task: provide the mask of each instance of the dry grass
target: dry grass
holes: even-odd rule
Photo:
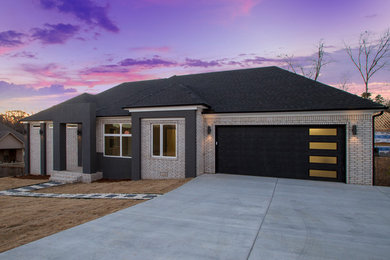
[[[62,185],[62,186],[53,187],[37,191],[37,192],[48,193],[68,193],[72,194],[77,193],[152,193],[163,194],[177,188],[192,179],[168,179],[166,180],[149,180],[127,181],[106,181],[104,180],[88,184],[83,183],[71,184]]]
[[[143,202],[139,200],[90,199],[71,199],[49,198],[36,198],[18,197],[0,196],[0,252],[5,251],[47,236],[92,220],[114,212]],[[89,184],[71,184],[39,190],[39,192],[72,193],[165,193],[170,191],[189,181],[189,179],[181,180],[152,180],[130,181],[102,181]],[[38,180],[14,178],[0,178],[0,185],[7,188],[18,187],[43,182],[48,180]]]
[[[2,252],[64,230],[81,224],[114,212],[134,205],[143,202],[134,200],[119,200],[97,199],[93,200],[44,198],[10,197],[0,197],[0,252]]]
[[[25,178],[17,177],[2,177],[4,178],[0,178],[0,190],[4,190],[14,188],[31,185],[39,183],[47,182],[48,180],[48,178],[37,178],[31,177],[33,178],[29,178],[23,177]]]

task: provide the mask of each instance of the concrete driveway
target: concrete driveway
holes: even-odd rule
[[[163,196],[67,230],[0,254],[0,259],[176,259],[364,259],[388,259],[390,252],[390,188],[349,185],[335,183],[256,177],[218,174],[214,175],[204,175]]]

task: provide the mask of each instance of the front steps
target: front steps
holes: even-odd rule
[[[78,172],[66,171],[53,171],[50,177],[50,181],[52,181],[64,183],[78,183],[76,182],[90,183],[97,180],[101,179],[103,176],[102,172],[98,172],[90,174]]]

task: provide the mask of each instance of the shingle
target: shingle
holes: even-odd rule
[[[55,108],[63,104],[95,102],[97,107],[96,116],[119,116],[130,114],[122,107],[137,107],[202,104],[208,106],[211,112],[219,113],[254,112],[265,112],[278,111],[282,112],[293,111],[336,110],[371,109],[382,109],[386,107],[371,101],[301,76],[277,67],[258,68],[175,76],[165,79],[161,79],[124,83],[94,96],[84,94],[34,115],[24,120],[51,120],[55,115]]]

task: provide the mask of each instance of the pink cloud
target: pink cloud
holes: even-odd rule
[[[262,1],[260,0],[231,0],[232,3],[233,1],[233,6],[237,7],[236,8],[235,11],[231,12],[233,17],[249,15],[252,9]],[[235,3],[237,4],[234,4]]]
[[[21,66],[23,71],[28,72],[35,75],[54,78],[59,78],[63,77],[64,73],[59,71],[58,72],[59,67],[57,64],[53,63],[49,63],[49,64],[42,65],[30,64],[22,64]]]

